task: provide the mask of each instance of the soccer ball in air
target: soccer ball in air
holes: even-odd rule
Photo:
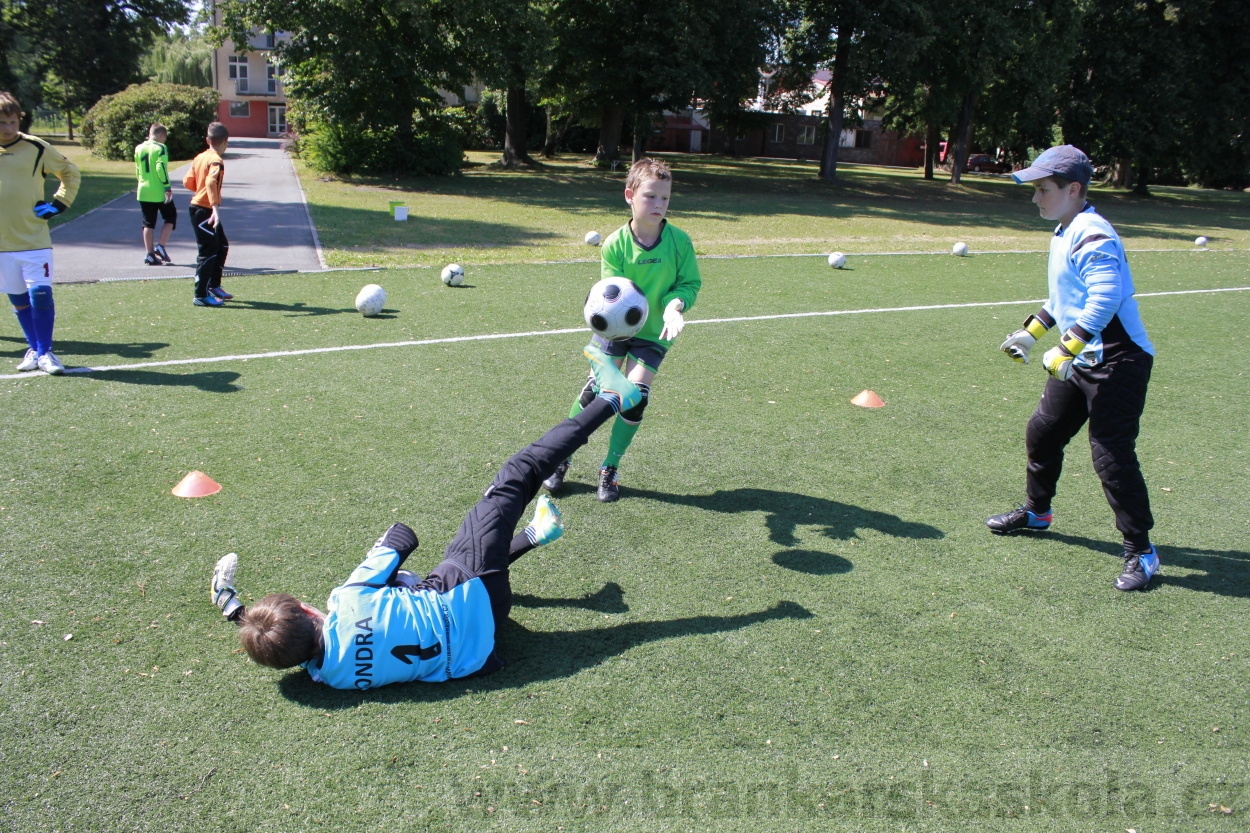
[[[609,340],[622,340],[630,338],[637,334],[645,324],[649,311],[646,297],[631,280],[621,277],[609,277],[598,282],[590,290],[584,306],[584,318],[595,334]]]
[[[601,235],[596,231],[591,231],[586,233],[584,240],[586,244],[593,246],[598,246],[601,241]]]
[[[377,284],[369,284],[362,288],[355,299],[355,307],[364,317],[375,317],[383,310],[387,296],[385,290]]]
[[[963,257],[967,255],[969,251],[967,244],[962,242],[956,242],[952,248],[952,254],[961,257]]]
[[[833,268],[838,269],[842,269],[846,263],[846,256],[840,252],[834,252],[828,256],[828,265]]]
[[[441,279],[444,284],[450,286],[459,286],[463,283],[465,275],[463,268],[460,265],[452,263],[444,267],[441,273]]]

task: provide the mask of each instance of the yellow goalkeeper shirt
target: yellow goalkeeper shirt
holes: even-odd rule
[[[34,216],[34,208],[37,202],[45,200],[45,177],[51,175],[60,180],[60,185],[53,198],[69,207],[79,190],[80,178],[78,168],[56,149],[41,138],[19,133],[18,138],[8,145],[0,145],[0,252],[15,252],[51,248],[51,241],[47,221]]]

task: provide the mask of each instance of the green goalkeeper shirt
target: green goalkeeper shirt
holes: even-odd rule
[[[169,154],[166,145],[152,140],[148,140],[136,146],[134,154],[135,169],[138,182],[137,199],[142,202],[164,202],[166,190],[171,188],[168,173]]]
[[[649,248],[643,247],[635,237],[628,223],[611,234],[603,244],[601,255],[601,277],[621,276],[632,280],[647,297],[649,309],[647,321],[636,337],[665,345],[671,342],[661,340],[659,335],[663,327],[663,310],[672,299],[679,298],[684,302],[684,311],[688,312],[694,305],[701,286],[701,279],[692,242],[686,233],[664,220],[658,240]]]

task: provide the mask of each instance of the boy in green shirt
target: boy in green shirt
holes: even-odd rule
[[[671,194],[672,177],[668,166],[662,161],[645,157],[632,164],[623,194],[632,211],[632,219],[605,240],[601,256],[601,277],[624,277],[632,280],[646,296],[651,313],[643,327],[633,338],[613,342],[594,335],[593,341],[641,391],[641,402],[617,415],[611,433],[608,452],[600,470],[597,497],[603,503],[619,499],[618,465],[638,430],[649,398],[651,384],[669,348],[684,326],[683,312],[692,309],[702,283],[692,243],[687,235],[665,220]],[[597,382],[592,373],[572,407],[570,417],[580,412],[596,396]],[[543,485],[551,492],[560,490],[572,460],[566,460]]]
[[[169,156],[165,142],[168,130],[161,124],[153,124],[150,128],[147,140],[136,146],[134,153],[135,169],[138,182],[137,195],[143,218],[142,236],[146,254],[144,264],[155,266],[173,262],[165,248],[172,232],[176,227],[176,209],[168,173]],[[163,220],[159,243],[154,243],[156,219],[159,212]]]

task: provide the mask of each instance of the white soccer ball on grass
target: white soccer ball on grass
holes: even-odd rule
[[[1200,247],[1204,247],[1208,245],[1209,239],[1205,236],[1199,236],[1194,241],[1196,246]]]
[[[828,257],[828,265],[835,269],[843,269],[846,263],[846,256],[840,252],[833,252]]]
[[[362,288],[355,299],[355,307],[364,317],[374,317],[381,313],[385,305],[387,296],[385,290],[378,284],[369,284]]]
[[[647,298],[630,279],[620,277],[610,277],[599,281],[591,288],[584,306],[584,318],[595,334],[609,340],[621,340],[631,338],[639,332],[646,322],[649,310]]]
[[[601,242],[601,235],[596,231],[591,231],[586,233],[584,240],[586,244],[593,246],[598,246]]]
[[[465,275],[463,268],[460,265],[452,263],[444,267],[441,273],[441,279],[444,284],[450,286],[459,286],[463,283]]]
[[[956,242],[952,248],[952,254],[956,256],[963,257],[968,255],[969,249],[966,243],[962,242]]]

